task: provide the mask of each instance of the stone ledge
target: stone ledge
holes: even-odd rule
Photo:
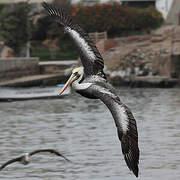
[[[136,76],[128,78],[123,78],[119,76],[114,76],[116,77],[110,77],[110,82],[115,86],[122,86],[139,87],[146,87],[163,88],[170,88],[174,87],[178,85],[178,79],[174,78],[172,78],[165,76]]]
[[[0,85],[2,87],[29,87],[33,86],[48,85],[54,85],[58,84],[63,83],[67,80],[68,77],[65,75],[64,71],[61,71],[61,72],[54,74],[37,75],[29,76],[25,77],[17,78],[13,80],[9,80],[5,82],[1,82]]]
[[[21,77],[29,75],[39,74],[39,58],[0,58],[0,81],[7,79],[13,79],[19,77]]]

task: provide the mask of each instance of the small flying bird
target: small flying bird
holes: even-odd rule
[[[0,171],[10,164],[17,162],[21,162],[19,163],[26,165],[30,163],[30,157],[35,154],[44,152],[48,152],[54,154],[63,158],[67,161],[71,161],[67,159],[67,158],[57,151],[52,149],[39,149],[41,150],[36,150],[29,153],[25,153],[25,154],[19,157],[12,159],[8,161],[2,165],[0,167]]]
[[[60,95],[64,92],[67,87],[71,84],[73,89],[78,93],[85,97],[93,99],[100,99],[108,108],[112,114],[117,128],[118,137],[121,142],[122,152],[127,165],[132,172],[138,177],[139,167],[138,169],[139,159],[138,134],[137,129],[135,118],[130,110],[126,105],[122,103],[115,89],[107,82],[105,74],[103,70],[104,66],[104,62],[102,57],[95,45],[89,37],[87,33],[78,25],[73,23],[72,18],[63,10],[57,8],[53,5],[43,2],[42,5],[47,11],[50,17],[52,17],[63,29],[66,34],[68,34],[78,49],[82,65],[83,65],[72,70],[72,74],[67,82],[64,86],[59,94]]]

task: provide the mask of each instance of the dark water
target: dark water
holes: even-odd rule
[[[7,180],[15,179],[40,180],[54,180],[58,179],[73,180],[131,180],[136,178],[127,168],[122,155],[119,141],[117,137],[116,130],[111,114],[101,102],[96,100],[89,100],[76,95],[72,95],[63,99],[47,100],[37,100],[20,102],[4,103],[0,103],[0,163],[4,162],[25,152],[29,152],[38,148],[54,148],[65,154],[74,163],[68,163],[61,159],[49,154],[33,156],[32,161],[29,165],[13,164],[0,172],[0,179]],[[121,89],[120,92],[121,99],[132,109],[137,121],[139,133],[139,143],[141,152],[140,163],[140,180],[158,180],[160,179],[167,180],[171,179],[176,180],[180,179],[180,89]]]

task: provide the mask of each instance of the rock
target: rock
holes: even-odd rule
[[[3,58],[14,57],[13,52],[13,50],[9,47],[4,44],[4,42],[0,41],[0,58]]]

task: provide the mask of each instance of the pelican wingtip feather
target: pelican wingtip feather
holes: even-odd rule
[[[127,165],[130,171],[132,171],[136,177],[138,177],[139,169],[138,165],[139,163],[139,154],[138,157],[133,157],[135,153],[133,153],[130,151],[129,153],[125,154],[124,153],[124,158]]]
[[[56,18],[56,22],[61,25],[65,27],[67,26],[70,27],[72,26],[72,18],[61,9],[60,8],[56,8],[53,4],[50,4],[44,1],[44,2],[41,3],[43,7],[48,13],[50,17]]]

